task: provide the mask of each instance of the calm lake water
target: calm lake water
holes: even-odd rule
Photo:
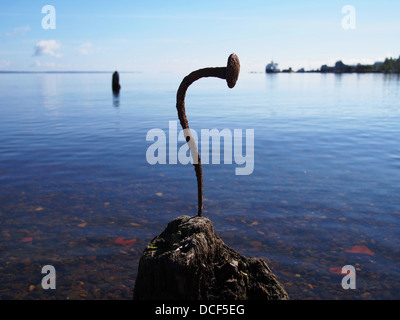
[[[254,170],[251,175],[235,176],[236,163],[203,165],[204,183],[204,216],[211,219],[217,232],[226,243],[242,254],[264,258],[293,299],[400,299],[400,78],[394,75],[370,74],[361,75],[307,74],[243,74],[234,89],[228,89],[224,81],[217,79],[202,79],[191,86],[186,97],[186,108],[190,126],[199,132],[203,129],[254,129]],[[0,299],[131,299],[139,258],[148,241],[162,231],[171,219],[184,214],[195,215],[197,211],[197,190],[193,166],[180,164],[150,165],[146,160],[146,151],[153,141],[146,141],[146,133],[153,128],[168,129],[169,121],[176,121],[176,91],[184,75],[132,73],[120,73],[122,90],[118,98],[111,93],[111,73],[95,74],[0,74]],[[341,268],[351,264],[356,270],[356,290],[343,290]],[[56,290],[44,290],[41,285],[44,265],[53,265],[56,270]]]

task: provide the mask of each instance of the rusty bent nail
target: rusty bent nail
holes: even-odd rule
[[[200,156],[193,137],[191,133],[185,111],[185,97],[188,87],[194,82],[204,77],[215,77],[225,79],[229,88],[233,88],[237,81],[240,70],[240,63],[236,54],[231,54],[228,59],[227,66],[225,67],[209,68],[200,69],[192,72],[183,79],[177,92],[177,101],[176,106],[180,123],[184,131],[185,137],[190,149],[196,174],[198,191],[198,211],[197,216],[201,217],[203,206],[203,176]]]

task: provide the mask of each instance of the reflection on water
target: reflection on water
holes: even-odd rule
[[[226,243],[244,254],[265,258],[293,299],[399,299],[399,265],[400,163],[400,81],[398,76],[379,75],[287,74],[242,74],[234,90],[228,90],[220,80],[200,81],[188,91],[187,110],[192,129],[255,129],[255,162],[253,175],[236,177],[231,165],[204,165],[204,215],[213,221],[215,229]],[[146,161],[146,133],[153,128],[167,129],[169,121],[177,120],[175,105],[176,91],[183,76],[136,74],[124,74],[123,109],[119,96],[110,96],[110,74],[1,74],[0,79],[0,256],[0,299],[130,299],[140,255],[147,242],[164,229],[168,221],[179,215],[196,213],[196,181],[192,166],[174,165],[149,165]],[[57,272],[57,289],[51,292],[41,289],[41,267],[48,264],[54,265]],[[357,269],[357,290],[342,290],[339,268],[349,264]]]
[[[113,93],[113,105],[115,108],[119,108],[120,104],[120,94],[118,93]]]

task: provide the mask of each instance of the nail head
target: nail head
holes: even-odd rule
[[[237,55],[233,53],[229,56],[227,64],[226,76],[226,80],[229,88],[233,88],[235,85],[237,81],[239,75],[240,69],[240,64],[239,59]]]

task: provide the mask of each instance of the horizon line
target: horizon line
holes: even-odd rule
[[[52,71],[24,71],[2,70],[0,70],[0,73],[26,73],[38,74],[41,73],[112,73],[116,70],[112,71],[79,71],[75,70],[67,71],[58,70]],[[144,73],[141,71],[116,71],[119,73]]]

